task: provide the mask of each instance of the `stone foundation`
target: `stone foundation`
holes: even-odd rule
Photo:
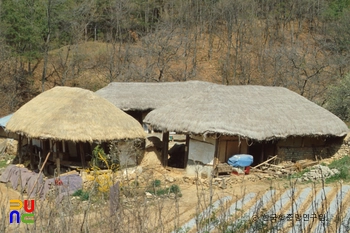
[[[292,137],[284,140],[279,141],[277,144],[277,153],[281,159],[285,161],[289,161],[294,160],[294,161],[306,159],[317,160],[323,159],[331,157],[340,152],[343,154],[346,153],[346,149],[347,145],[343,142],[343,138],[331,137]]]
[[[299,160],[308,159],[314,160],[318,159],[322,159],[331,157],[338,151],[337,147],[333,146],[330,146],[326,147],[278,147],[278,154],[281,159],[287,161],[295,160],[295,161]]]

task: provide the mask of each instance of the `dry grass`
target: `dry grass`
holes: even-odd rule
[[[84,191],[89,193],[89,200],[83,201],[76,197],[68,196],[60,203],[55,202],[54,196],[43,201],[36,199],[35,216],[35,224],[9,224],[8,216],[9,212],[9,197],[2,193],[0,195],[0,202],[4,203],[0,208],[1,217],[0,232],[53,232],[128,232],[132,233],[165,232],[226,232],[271,232],[277,225],[270,222],[263,221],[262,216],[268,214],[267,210],[274,207],[285,191],[289,189],[292,191],[281,211],[274,212],[288,214],[288,209],[292,207],[303,189],[310,188],[311,192],[309,196],[301,198],[307,200],[298,209],[294,209],[295,213],[303,214],[318,192],[325,192],[326,188],[322,182],[310,185],[298,184],[293,180],[276,182],[271,180],[256,188],[247,180],[243,178],[233,189],[220,189],[216,188],[214,179],[208,179],[209,186],[205,185],[199,177],[195,178],[191,189],[187,190],[184,184],[179,184],[183,192],[183,197],[166,195],[149,198],[144,194],[159,176],[149,175],[146,182],[135,185],[135,180],[131,180],[125,176],[113,177],[121,183],[119,204],[114,215],[110,216],[109,201],[109,193],[99,193],[95,183]],[[349,207],[348,202],[350,195],[336,196],[337,191],[342,188],[342,184],[336,184],[328,194],[322,197],[316,208],[319,213],[325,213],[334,198],[339,198],[337,214],[322,232],[335,232],[341,224],[344,224],[345,210]],[[253,198],[246,202],[243,209],[238,206],[228,211],[233,204],[243,198],[247,198],[251,192],[256,194]],[[271,200],[259,205],[263,195],[274,190],[275,194],[264,195]],[[190,230],[183,226],[191,219],[195,220],[192,224]],[[288,224],[279,232],[289,232]],[[145,174],[152,170],[143,172],[140,177],[146,178]],[[310,229],[314,229],[318,222],[314,222]],[[230,195],[231,199],[224,199]],[[22,200],[26,197],[21,196]]]

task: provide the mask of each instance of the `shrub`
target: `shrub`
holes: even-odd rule
[[[160,187],[161,185],[161,181],[157,179],[157,180],[152,181],[152,186],[155,187]]]
[[[349,73],[336,85],[331,86],[328,91],[327,94],[327,99],[325,107],[333,113],[343,120],[347,122],[350,122],[350,91],[349,93],[350,87],[350,73]]]
[[[89,199],[89,192],[84,191],[81,189],[78,190],[73,193],[73,196],[77,196],[80,197],[80,200],[84,201]]]

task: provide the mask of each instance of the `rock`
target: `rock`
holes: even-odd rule
[[[186,176],[184,176],[183,179],[184,182],[189,183],[190,182],[190,178]]]
[[[227,187],[225,182],[223,179],[223,181],[219,187],[222,189],[226,189]]]
[[[124,179],[129,181],[132,180],[136,179],[137,175],[136,173],[132,173],[130,174],[124,174],[123,177]]]
[[[202,172],[201,175],[202,180],[203,179],[207,179],[208,178],[208,174],[206,172]]]
[[[153,194],[149,193],[150,192],[145,192],[146,198],[150,199],[154,197]]]
[[[333,175],[339,174],[341,172],[337,169],[333,168],[331,171],[335,174]]]
[[[139,175],[143,172],[143,168],[141,166],[137,166],[135,170],[135,172],[138,176]]]
[[[286,174],[290,172],[286,169],[280,169],[280,171],[282,174]]]
[[[340,172],[336,169],[330,169],[329,167],[321,165],[316,165],[311,168],[311,171],[308,172],[303,175],[303,179],[304,181],[313,180],[324,179],[339,173]]]
[[[166,181],[167,181],[171,183],[173,183],[175,180],[176,179],[170,176],[167,176],[165,177]]]
[[[279,176],[283,175],[282,174],[282,172],[280,171],[276,171],[275,174]]]

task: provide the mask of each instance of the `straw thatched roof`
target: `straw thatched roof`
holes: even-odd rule
[[[189,96],[173,103],[154,110],[147,115],[143,122],[148,123],[161,130],[181,132],[197,134],[208,134],[217,133],[225,135],[235,135],[257,140],[268,140],[278,138],[285,138],[289,136],[303,136],[310,135],[314,136],[325,135],[344,136],[348,131],[348,126],[337,117],[325,109],[297,94],[285,88],[279,87],[247,86],[229,86],[215,85],[205,91]]]
[[[124,111],[135,110],[141,111],[150,110],[166,105],[177,99],[206,89],[215,84],[201,81],[188,81],[186,82],[169,82],[151,83],[129,82],[114,82],[97,91],[96,94],[106,99]]]
[[[133,118],[114,106],[114,105],[92,92],[81,88],[63,87],[56,87],[42,93],[21,107],[11,118],[6,127],[7,131],[23,134],[30,138],[40,138],[58,140],[66,140],[86,142],[99,141],[108,141],[122,139],[144,138],[145,134],[140,124]]]

